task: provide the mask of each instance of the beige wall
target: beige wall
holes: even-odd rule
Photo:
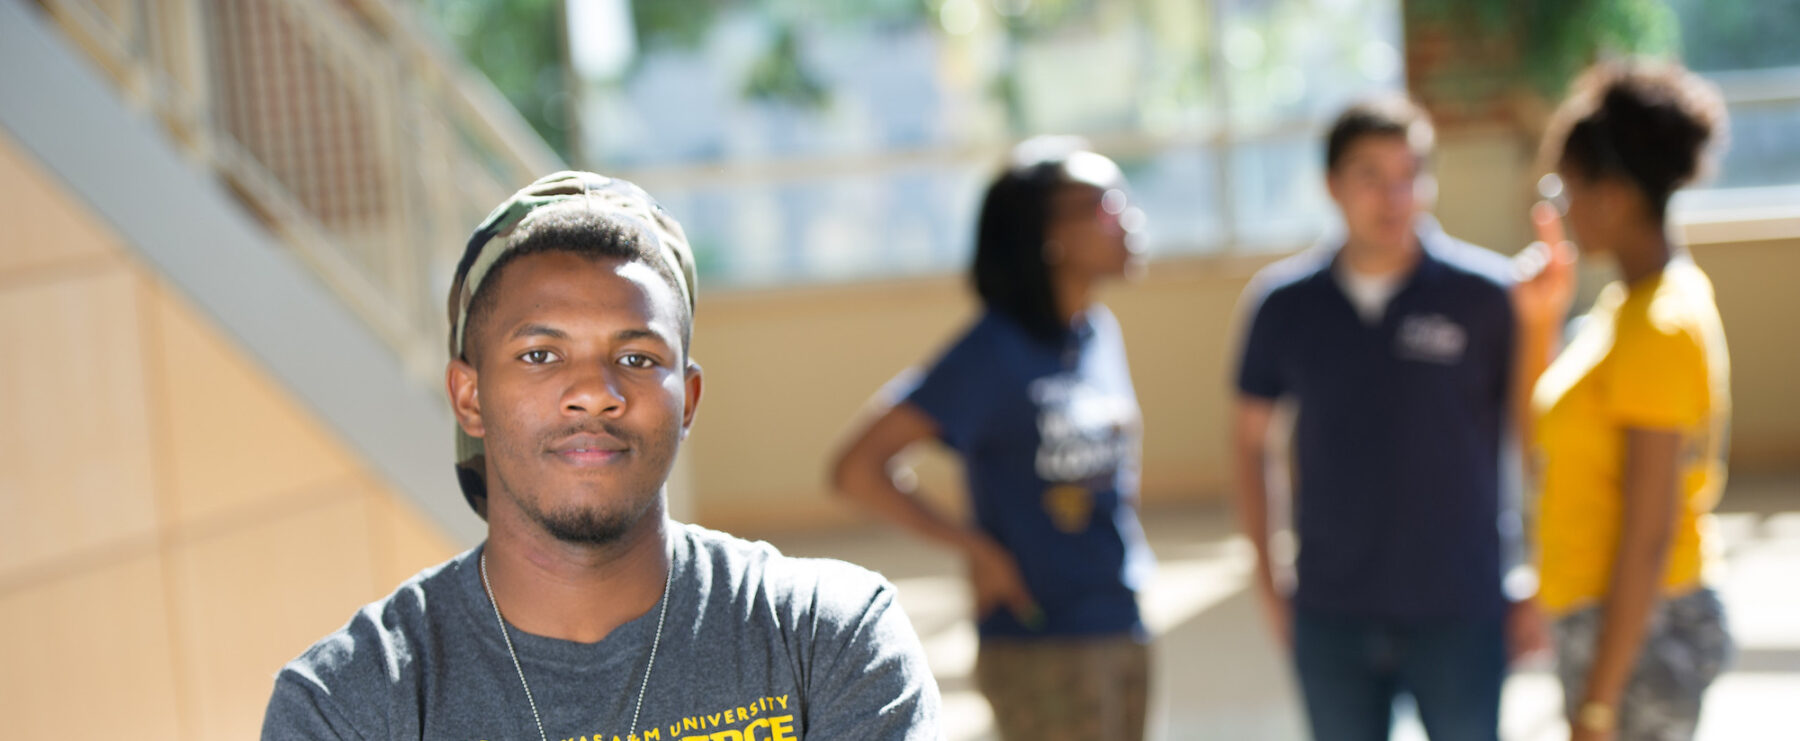
[[[695,508],[699,521],[752,532],[831,525],[854,521],[860,515],[826,495],[825,479],[830,453],[868,398],[903,368],[933,359],[974,316],[975,307],[961,276],[701,297],[693,352],[707,373],[698,426],[685,454],[692,475]],[[1144,418],[1144,496],[1149,503],[1189,500],[1209,495],[1224,484],[1223,394],[1226,387],[1226,339],[1239,293],[1248,277],[1269,258],[1172,261],[1154,266],[1147,280],[1115,287],[1104,299],[1122,323]],[[926,491],[947,508],[961,501],[956,464],[940,451],[926,451],[919,468]]]
[[[1731,435],[1731,460],[1733,473],[1800,470],[1800,291],[1793,282],[1800,273],[1800,217],[1775,230],[1787,235],[1779,238],[1758,238],[1752,233],[1746,240],[1693,245],[1694,258],[1713,280],[1731,354],[1734,405]]]
[[[1459,238],[1509,254],[1534,239],[1529,223],[1523,216],[1536,198],[1533,143],[1508,127],[1465,127],[1459,130],[1442,132],[1436,148],[1434,169],[1438,187],[1435,213],[1448,231]]]
[[[245,739],[255,737],[274,673],[280,665],[414,571],[449,556],[452,547],[408,505],[401,502],[349,451],[179,296],[133,259],[119,240],[10,139],[0,134],[0,220],[8,229],[0,254],[0,535],[0,690],[9,738]]]
[[[960,276],[705,297],[699,310],[693,351],[708,373],[697,431],[686,454],[694,485],[693,506],[700,522],[750,533],[843,524],[865,518],[826,493],[825,470],[833,447],[865,400],[900,369],[932,359],[973,315],[973,306]],[[1142,282],[1114,287],[1105,299],[1124,327],[1145,425],[1143,494],[1148,504],[1216,500],[1227,492],[1226,447],[1227,376],[1236,302],[1251,273],[1271,258],[1187,257],[1157,262]],[[1732,462],[1735,472],[1800,470],[1800,396],[1792,381],[1800,376],[1800,343],[1795,343],[1794,318],[1800,316],[1800,293],[1788,284],[1800,271],[1800,223],[1789,221],[1761,231],[1729,228],[1695,231],[1695,259],[1713,276],[1733,353],[1735,398]],[[933,498],[951,509],[959,505],[960,484],[954,463],[938,451],[925,455],[920,477]],[[1500,222],[1462,225],[1446,212],[1442,219],[1453,232],[1506,231]],[[1511,150],[1501,143],[1482,156],[1502,161]]]

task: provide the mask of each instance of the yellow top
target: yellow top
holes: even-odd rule
[[[1617,283],[1607,286],[1566,348],[1543,374],[1534,390],[1535,442],[1542,473],[1537,532],[1540,601],[1552,613],[1564,613],[1599,601],[1609,588],[1622,522],[1622,486],[1626,428],[1678,431],[1684,437],[1678,468],[1680,508],[1662,584],[1665,595],[1674,596],[1696,587],[1721,558],[1711,513],[1725,480],[1724,449],[1730,407],[1728,354],[1710,280],[1689,260],[1677,257],[1661,273],[1626,287]]]

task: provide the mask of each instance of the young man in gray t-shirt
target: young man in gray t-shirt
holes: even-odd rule
[[[636,185],[588,173],[559,173],[535,182],[497,209],[471,238],[450,293],[451,357],[446,382],[459,427],[457,471],[465,497],[490,526],[486,543],[415,576],[290,663],[278,674],[262,731],[265,741],[332,738],[515,739],[617,741],[773,741],[779,739],[937,739],[939,698],[916,636],[885,579],[846,563],[785,558],[772,547],[666,519],[664,487],[677,449],[691,427],[702,387],[700,368],[687,357],[694,303],[693,259],[679,226]]]

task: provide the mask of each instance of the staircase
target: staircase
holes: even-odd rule
[[[453,494],[449,414],[441,393],[446,327],[444,297],[469,230],[508,193],[562,163],[494,89],[419,25],[410,7],[391,0],[0,0],[0,124],[116,227],[142,256],[207,312],[249,352],[457,539],[472,543],[483,530]]]

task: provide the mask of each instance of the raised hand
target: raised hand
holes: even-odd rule
[[[1513,260],[1516,281],[1512,291],[1513,304],[1520,324],[1529,329],[1541,329],[1554,326],[1565,318],[1573,300],[1575,280],[1576,249],[1566,238],[1560,216],[1550,203],[1541,201],[1533,206],[1530,214],[1538,240],[1520,252]]]

